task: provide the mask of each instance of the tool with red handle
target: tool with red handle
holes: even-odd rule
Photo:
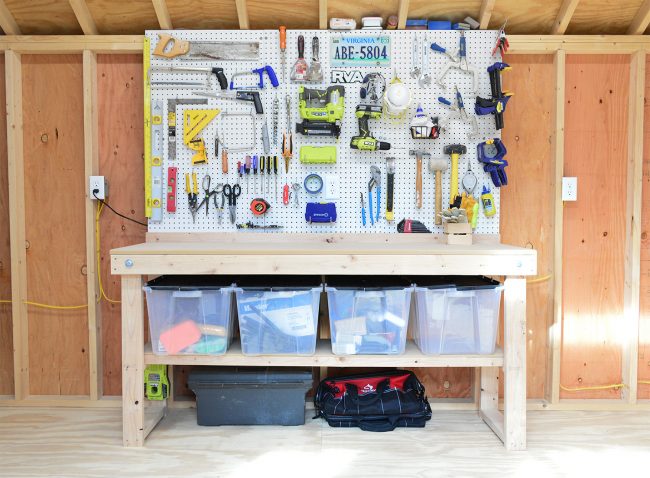
[[[167,197],[166,206],[167,212],[174,213],[176,212],[176,198],[177,176],[177,167],[169,167],[167,173]]]
[[[280,44],[281,58],[282,82],[285,83],[286,57],[286,26],[279,26],[279,36]]]

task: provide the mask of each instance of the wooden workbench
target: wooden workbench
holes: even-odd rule
[[[145,365],[152,363],[176,365],[254,365],[332,367],[479,367],[481,388],[479,414],[510,450],[520,450],[526,447],[526,276],[536,274],[536,254],[534,250],[487,242],[467,246],[442,244],[439,237],[431,235],[384,235],[374,241],[351,236],[250,235],[238,235],[243,239],[202,242],[148,242],[111,251],[111,273],[122,275],[123,442],[125,446],[142,446],[147,435],[164,415],[165,402],[145,402],[143,376]],[[335,356],[324,341],[320,341],[314,356],[244,356],[237,343],[223,356],[185,355],[160,357],[152,354],[150,345],[144,345],[143,276],[165,274],[189,275],[244,274],[393,275],[471,275],[504,276],[504,347],[491,355],[452,355],[434,356],[422,354],[413,343],[408,343],[404,355],[375,355]],[[498,367],[503,367],[504,384],[503,413],[498,408]]]

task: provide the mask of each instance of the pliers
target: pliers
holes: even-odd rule
[[[460,35],[458,57],[458,61],[453,61],[453,55],[448,55],[452,60],[444,69],[440,76],[438,78],[436,82],[441,88],[446,89],[446,85],[442,82],[451,68],[456,69],[461,72],[466,73],[472,76],[472,92],[476,93],[478,89],[478,80],[476,70],[468,64],[467,58],[466,41],[464,30],[460,30]],[[435,48],[431,47],[436,51],[440,51],[446,54],[446,51],[442,51],[442,49]]]
[[[508,51],[509,47],[509,42],[505,32],[505,28],[507,24],[507,19],[501,28],[499,29],[496,42],[491,54],[493,56],[495,56],[497,50],[499,50],[502,56]]]
[[[371,225],[374,225],[375,221],[379,221],[380,212],[381,208],[381,173],[380,169],[376,165],[372,165],[370,169],[371,171],[371,178],[368,183],[368,195],[369,213]],[[373,204],[372,191],[373,187],[377,187],[376,204],[376,216],[373,215]]]
[[[192,181],[190,184],[190,174],[188,173],[185,174],[185,189],[188,196],[188,207],[192,216],[194,223],[196,218],[196,213],[198,209],[197,205],[198,197],[198,191],[197,176],[195,172],[192,172]]]

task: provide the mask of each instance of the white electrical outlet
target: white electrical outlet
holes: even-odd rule
[[[562,201],[577,201],[577,177],[562,177]]]
[[[104,176],[89,176],[89,199],[98,199],[105,200],[107,195],[107,186]]]

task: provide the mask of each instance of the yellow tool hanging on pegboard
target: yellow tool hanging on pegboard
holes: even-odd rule
[[[144,165],[145,169],[144,174],[145,196],[145,217],[152,218],[151,171],[151,90],[149,75],[150,55],[150,40],[145,35],[143,47],[143,71],[144,93]]]
[[[183,139],[185,144],[191,149],[196,152],[192,158],[193,165],[207,162],[207,156],[205,150],[205,144],[203,139],[198,137],[202,130],[220,113],[220,109],[202,109],[198,110],[184,110],[184,126]]]

